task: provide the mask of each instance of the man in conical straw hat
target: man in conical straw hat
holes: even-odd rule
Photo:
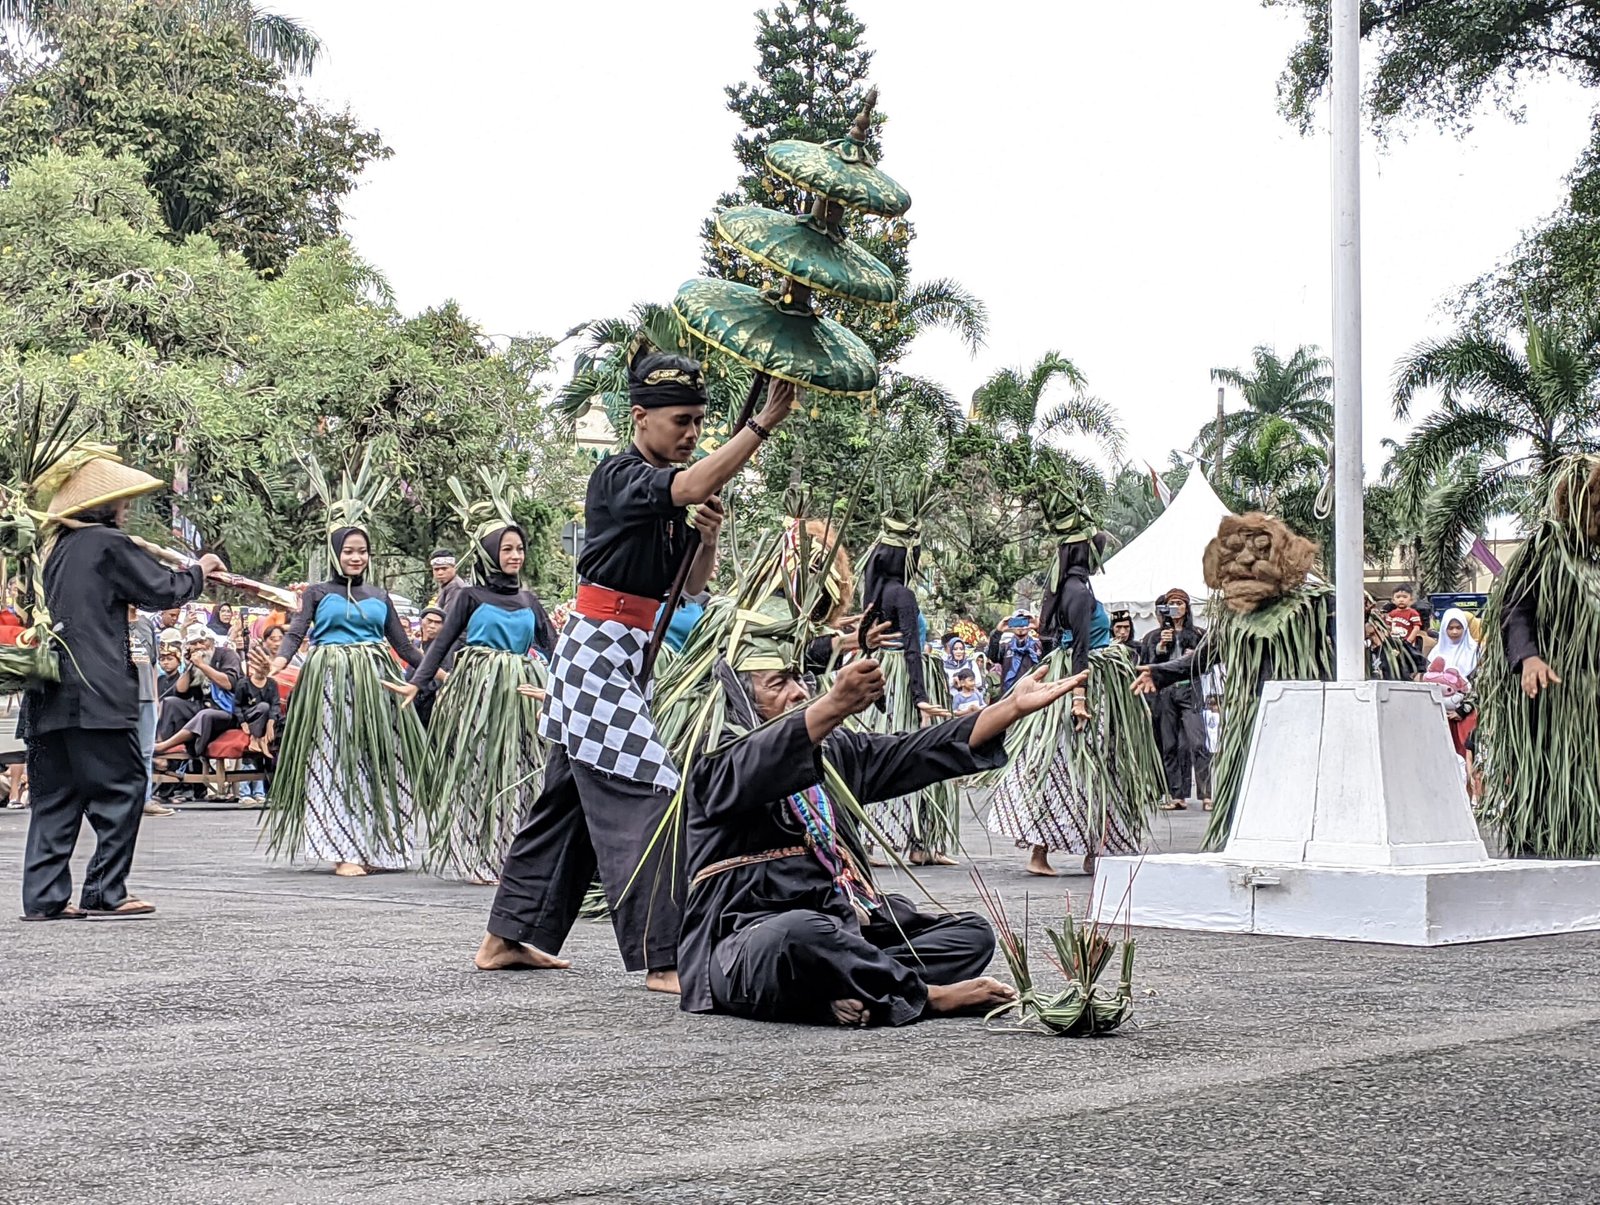
[[[164,487],[157,478],[122,464],[110,448],[79,443],[30,484],[48,544],[42,573],[44,601],[60,646],[60,681],[39,683],[25,694],[23,729],[27,739],[32,806],[23,877],[24,920],[117,919],[151,914],[154,906],[128,895],[126,884],[145,801],[147,764],[141,744],[138,678],[130,658],[128,606],[157,610],[180,606],[200,595],[206,575],[225,568],[219,558],[208,554],[191,568],[171,571],[120,529],[131,499]],[[98,837],[75,908],[71,903],[70,861],[84,817]]]

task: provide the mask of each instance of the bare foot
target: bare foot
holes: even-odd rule
[[[547,954],[530,945],[510,941],[492,934],[486,934],[474,959],[475,966],[480,970],[489,971],[545,969],[566,969],[570,967],[570,961]]]
[[[993,1007],[1016,999],[1015,989],[991,977],[980,977],[945,986],[928,986],[927,1011],[934,1014],[947,1015],[966,1011]]]
[[[869,866],[876,868],[889,868],[890,862],[877,854],[873,854],[868,856]]]
[[[839,1025],[851,1027],[866,1027],[871,1021],[871,1012],[862,1001],[852,998],[832,1001],[830,1006],[833,1016]]]
[[[946,866],[955,866],[960,865],[959,861],[942,851],[937,851],[929,855],[928,864]]]
[[[1044,846],[1033,846],[1026,870],[1029,874],[1048,877],[1057,877],[1058,873],[1050,864],[1048,858],[1048,848]]]
[[[478,886],[497,886],[499,881],[496,877],[475,877],[468,880],[469,885]]]
[[[678,974],[676,969],[648,971],[646,978],[646,990],[668,994],[682,994]]]
[[[1097,856],[1091,853],[1085,856],[1082,866],[1084,874],[1092,876],[1096,873]]]
[[[359,864],[346,862],[339,862],[334,865],[333,873],[340,877],[363,877],[369,873],[367,868]]]

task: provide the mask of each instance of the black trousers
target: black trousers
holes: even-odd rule
[[[683,889],[682,842],[672,830],[656,837],[672,799],[669,791],[606,774],[571,760],[562,745],[551,748],[542,790],[516,835],[502,870],[487,929],[506,940],[529,943],[550,954],[559,952],[578,916],[581,904],[597,870],[607,899],[619,950],[628,971],[675,969]]]
[[[39,734],[29,741],[28,768],[32,806],[26,844],[22,891],[24,913],[49,915],[61,911],[70,901],[72,886],[70,862],[85,817],[96,834],[97,843],[80,892],[80,907],[93,910],[116,908],[127,899],[126,878],[130,870],[145,801],[146,767],[136,728],[113,730],[68,729]]]
[[[205,707],[199,702],[177,697],[170,697],[162,702],[158,718],[157,742],[163,742],[185,730],[194,735],[188,746],[193,755],[203,757],[211,741],[223,733],[239,726],[236,716],[217,708]]]
[[[1195,689],[1191,683],[1182,683],[1159,691],[1154,717],[1170,797],[1188,799],[1191,771],[1196,791],[1201,799],[1212,797],[1211,770],[1211,755],[1206,735],[1205,724]]]
[[[874,1022],[899,1025],[918,1019],[925,1010],[928,985],[947,985],[980,975],[993,957],[996,942],[989,922],[974,913],[921,914],[906,897],[889,895],[867,925],[859,927],[833,914],[807,909],[777,912],[721,941],[713,952],[709,982],[718,1011],[758,1020],[832,1023],[831,1002],[853,998],[869,1005]]]

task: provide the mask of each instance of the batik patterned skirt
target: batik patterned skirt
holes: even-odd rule
[[[382,684],[402,680],[386,644],[316,645],[306,659],[290,701],[264,822],[270,852],[276,857],[320,862],[351,863],[381,869],[405,869],[415,861],[415,834],[419,823],[411,787],[425,767],[426,739],[413,709],[400,707],[400,698]]]
[[[457,655],[454,667],[438,696],[429,730],[430,746],[423,792],[433,822],[424,862],[425,868],[442,877],[483,882],[497,880],[516,831],[542,789],[546,745],[537,732],[541,704],[517,691],[519,686],[547,689],[545,667],[531,656],[469,645]]]

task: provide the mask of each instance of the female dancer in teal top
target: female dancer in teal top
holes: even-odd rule
[[[553,648],[553,630],[541,601],[517,579],[526,558],[527,535],[520,526],[496,520],[478,531],[474,553],[477,582],[460,590],[452,600],[443,625],[404,693],[414,698],[420,684],[430,680],[453,651],[455,661],[433,711],[424,791],[434,823],[424,865],[437,874],[481,884],[495,884],[516,828],[541,786],[545,761],[542,741],[537,734],[537,710],[546,682],[545,666]]]

